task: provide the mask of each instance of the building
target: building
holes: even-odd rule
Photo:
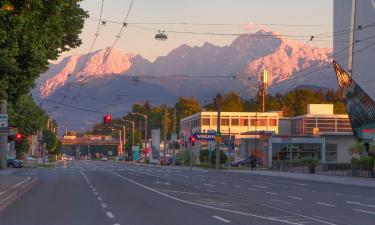
[[[375,81],[373,74],[375,70],[375,64],[372,62],[375,57],[374,33],[375,13],[375,0],[334,0],[333,5],[334,12],[333,21],[334,24],[333,31],[334,36],[333,41],[334,60],[338,62],[342,67],[352,75],[354,79],[372,99],[375,99],[375,89],[373,88]],[[349,64],[352,55],[353,57],[353,61],[352,68]],[[350,32],[351,30],[355,30],[355,32]],[[353,33],[353,39],[350,38]]]
[[[221,112],[221,124],[220,131],[223,137],[236,136],[240,135],[245,132],[254,131],[267,131],[275,133],[279,132],[279,112],[263,112],[265,113],[257,112]],[[184,118],[180,119],[180,137],[185,138],[189,137],[195,133],[203,133],[217,130],[217,112],[213,112],[203,111]]]
[[[313,157],[318,159],[322,162],[339,163],[346,163],[350,161],[351,157],[347,149],[355,140],[348,115],[344,114],[333,114],[333,104],[309,104],[307,110],[307,114],[299,116],[287,118],[283,117],[279,118],[279,132],[275,133],[259,132],[248,132],[242,133],[242,137],[240,141],[240,156],[243,157],[250,154],[260,157],[265,165],[271,166],[273,160],[286,160],[297,159],[303,157]]]

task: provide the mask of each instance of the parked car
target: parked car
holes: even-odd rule
[[[102,156],[101,159],[101,161],[108,161],[108,160],[107,156]]]
[[[12,158],[8,158],[7,161],[7,167],[10,168],[19,168],[23,167],[23,162],[20,160]]]
[[[240,160],[233,162],[231,162],[231,166],[237,167],[248,166],[250,167],[252,164],[256,167],[259,167],[261,165],[261,161],[260,159],[255,157],[248,156]]]
[[[173,157],[171,156],[162,156],[160,160],[160,165],[163,166],[167,166],[171,165],[173,161]]]

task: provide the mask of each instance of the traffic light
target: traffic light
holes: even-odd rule
[[[18,133],[15,135],[15,140],[18,141],[22,139],[22,134]]]
[[[107,114],[103,117],[103,121],[105,125],[110,125],[112,119],[111,115]]]
[[[193,147],[195,144],[196,138],[193,136],[192,135],[189,139],[190,142]]]

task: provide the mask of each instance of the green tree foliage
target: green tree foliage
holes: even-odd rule
[[[80,0],[60,0],[56,1],[34,0],[5,0],[0,2],[1,9],[8,5],[9,10],[0,10],[0,90],[0,97],[5,98],[11,103],[15,103],[23,95],[28,94],[39,74],[46,71],[49,64],[49,60],[55,60],[63,52],[80,45],[81,41],[78,36],[84,24],[84,20],[88,15],[79,5]]]
[[[283,108],[284,116],[293,116],[302,115],[307,113],[307,106],[308,104],[312,104],[325,103],[326,101],[324,97],[324,93],[321,91],[316,92],[310,89],[297,89],[299,90],[294,90],[287,93],[283,98]]]
[[[231,92],[224,95],[222,100],[221,111],[226,112],[243,112],[244,110],[244,106],[242,98],[236,93],[232,92]]]
[[[58,154],[59,146],[60,146],[59,141],[56,134],[51,131],[47,129],[44,129],[43,132],[43,142],[45,142],[46,143],[47,151],[48,149],[51,154]]]
[[[30,143],[26,138],[22,138],[21,140],[15,142],[16,156],[16,158],[21,159],[23,158],[24,154],[28,153],[31,144]]]
[[[45,125],[47,121],[47,117],[43,109],[36,105],[30,95],[24,95],[14,104],[9,106],[8,111],[9,116],[10,114],[10,125],[17,127],[19,132],[26,136],[34,134]]]

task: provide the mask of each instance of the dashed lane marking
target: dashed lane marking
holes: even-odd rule
[[[290,198],[298,200],[303,200],[303,198],[294,196],[288,196],[288,198]]]
[[[375,205],[363,204],[363,203],[348,201],[345,202],[348,204],[353,204],[363,206],[375,208]]]
[[[101,207],[103,208],[107,208],[108,207],[105,203],[101,203]]]
[[[249,188],[249,190],[253,191],[257,191],[256,192],[260,190],[252,188]]]
[[[265,192],[265,193],[273,195],[278,195],[278,193],[272,192]]]
[[[254,185],[252,186],[257,187],[263,189],[269,188],[266,186],[258,185]]]
[[[212,217],[225,223],[229,223],[232,222],[224,218],[214,215]]]
[[[372,212],[358,209],[354,209],[352,210],[356,211],[369,214],[375,215],[375,212]]]
[[[114,215],[110,212],[106,212],[107,216],[110,218],[114,218]]]
[[[100,196],[96,198],[98,199],[96,200],[102,201],[103,200]]]
[[[320,202],[316,202],[316,204],[327,206],[331,207],[335,207],[335,205],[333,204],[326,203]]]

